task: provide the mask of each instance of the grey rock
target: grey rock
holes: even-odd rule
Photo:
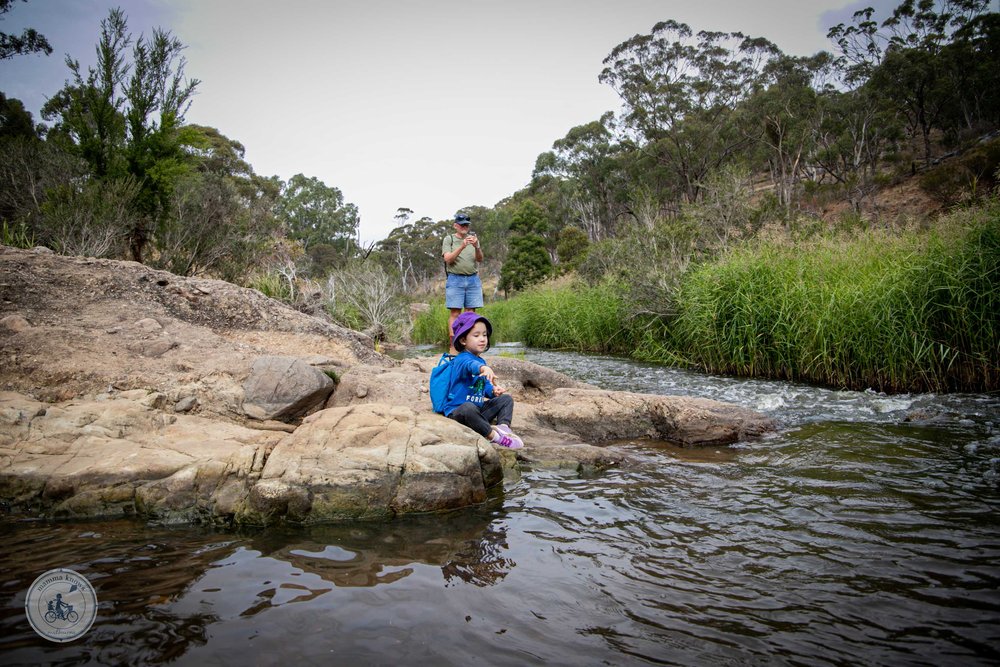
[[[0,327],[16,333],[30,329],[32,325],[24,317],[19,314],[11,314],[0,319]]]
[[[173,408],[174,412],[183,413],[191,412],[198,404],[198,398],[191,396],[187,396],[176,402]]]
[[[254,363],[249,376],[243,384],[245,394],[243,408],[245,413],[252,418],[263,420],[280,420],[285,421],[298,418],[322,406],[334,389],[334,383],[326,374],[295,357],[268,356],[257,359]]]

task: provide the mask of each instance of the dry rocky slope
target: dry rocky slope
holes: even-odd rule
[[[760,435],[773,427],[765,417],[744,409],[712,401],[599,390],[529,362],[497,357],[493,364],[516,400],[515,425],[528,444],[522,451],[499,450],[468,429],[431,411],[426,382],[435,359],[394,360],[377,353],[368,337],[294,310],[255,291],[216,280],[185,278],[130,262],[56,256],[45,249],[21,250],[0,246],[0,522],[29,517],[63,518],[136,515],[151,521],[266,524],[281,521],[308,523],[353,519],[382,519],[405,513],[444,510],[482,502],[505,474],[522,466],[599,467],[623,463],[628,457],[613,443],[646,437],[689,445],[726,444]]]

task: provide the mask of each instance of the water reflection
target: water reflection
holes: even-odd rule
[[[5,525],[0,554],[0,571],[4,572],[0,595],[0,650],[5,664],[28,664],[88,661],[106,664],[146,663],[167,660],[183,654],[192,646],[207,642],[207,628],[214,620],[210,614],[194,614],[183,618],[161,610],[157,606],[184,594],[195,575],[208,569],[214,561],[232,548],[232,539],[206,530],[152,528],[130,521],[112,521],[101,523]],[[68,645],[56,645],[37,636],[28,624],[23,607],[28,586],[39,574],[56,567],[68,567],[86,576],[97,591],[99,605],[97,618],[88,635]]]
[[[387,523],[330,525],[301,528],[223,531],[195,527],[157,528],[129,521],[69,524],[5,525],[0,567],[4,574],[0,595],[0,653],[3,664],[20,664],[92,661],[104,664],[150,664],[176,660],[208,642],[211,634],[230,623],[287,612],[282,609],[301,604],[326,617],[332,605],[344,605],[344,597],[328,603],[321,599],[340,588],[371,588],[394,584],[421,571],[423,576],[417,587],[425,586],[429,568],[435,568],[445,588],[457,582],[486,588],[502,581],[516,564],[506,554],[508,547],[499,504],[443,515],[423,516]],[[38,574],[55,567],[69,567],[89,578],[99,597],[99,614],[89,634],[64,647],[39,638],[29,627],[23,608],[27,588]]]
[[[326,525],[280,532],[270,531],[251,540],[251,546],[266,556],[287,562],[303,572],[314,574],[335,586],[343,587],[372,586],[394,582],[413,573],[413,565],[419,563],[440,567],[446,581],[455,577],[477,586],[490,586],[503,579],[515,564],[503,555],[507,547],[505,531],[495,521],[489,506],[473,510],[440,515],[416,516],[392,524]],[[492,509],[500,509],[495,501]]]

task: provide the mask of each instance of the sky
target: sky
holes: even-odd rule
[[[362,242],[383,239],[398,222],[393,218],[400,207],[411,208],[414,216],[443,220],[470,205],[492,206],[528,184],[537,157],[572,129],[620,107],[614,90],[598,81],[604,59],[616,45],[668,18],[689,24],[693,30],[734,31],[768,38],[789,55],[809,55],[832,48],[826,36],[829,27],[848,20],[858,8],[871,5],[885,12],[899,3],[891,0],[378,0],[32,0],[16,3],[0,22],[1,32],[18,33],[31,26],[49,38],[54,54],[21,56],[0,62],[0,91],[22,101],[38,122],[41,105],[69,79],[65,55],[92,66],[101,20],[117,5],[125,11],[132,36],[150,36],[154,27],[168,30],[185,45],[186,75],[201,81],[185,121],[213,127],[246,147],[246,158],[256,173],[287,180],[298,172],[337,188],[359,209]]]

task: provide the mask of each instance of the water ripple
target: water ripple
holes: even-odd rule
[[[659,442],[619,442],[635,463],[597,473],[531,470],[506,483],[503,496],[470,510],[379,523],[221,531],[192,527],[170,529],[129,522],[4,525],[0,550],[0,653],[4,664],[242,664],[246,663],[498,665],[663,664],[816,665],[830,664],[991,665],[1000,663],[1000,437],[1000,396],[888,396],[701,375],[610,358],[523,350],[527,357],[607,388],[718,398],[766,412],[781,425],[772,436],[730,447],[686,449]],[[24,618],[25,589],[39,572],[69,566],[91,579],[100,598],[99,616],[90,634],[67,646],[56,646],[34,635]]]

